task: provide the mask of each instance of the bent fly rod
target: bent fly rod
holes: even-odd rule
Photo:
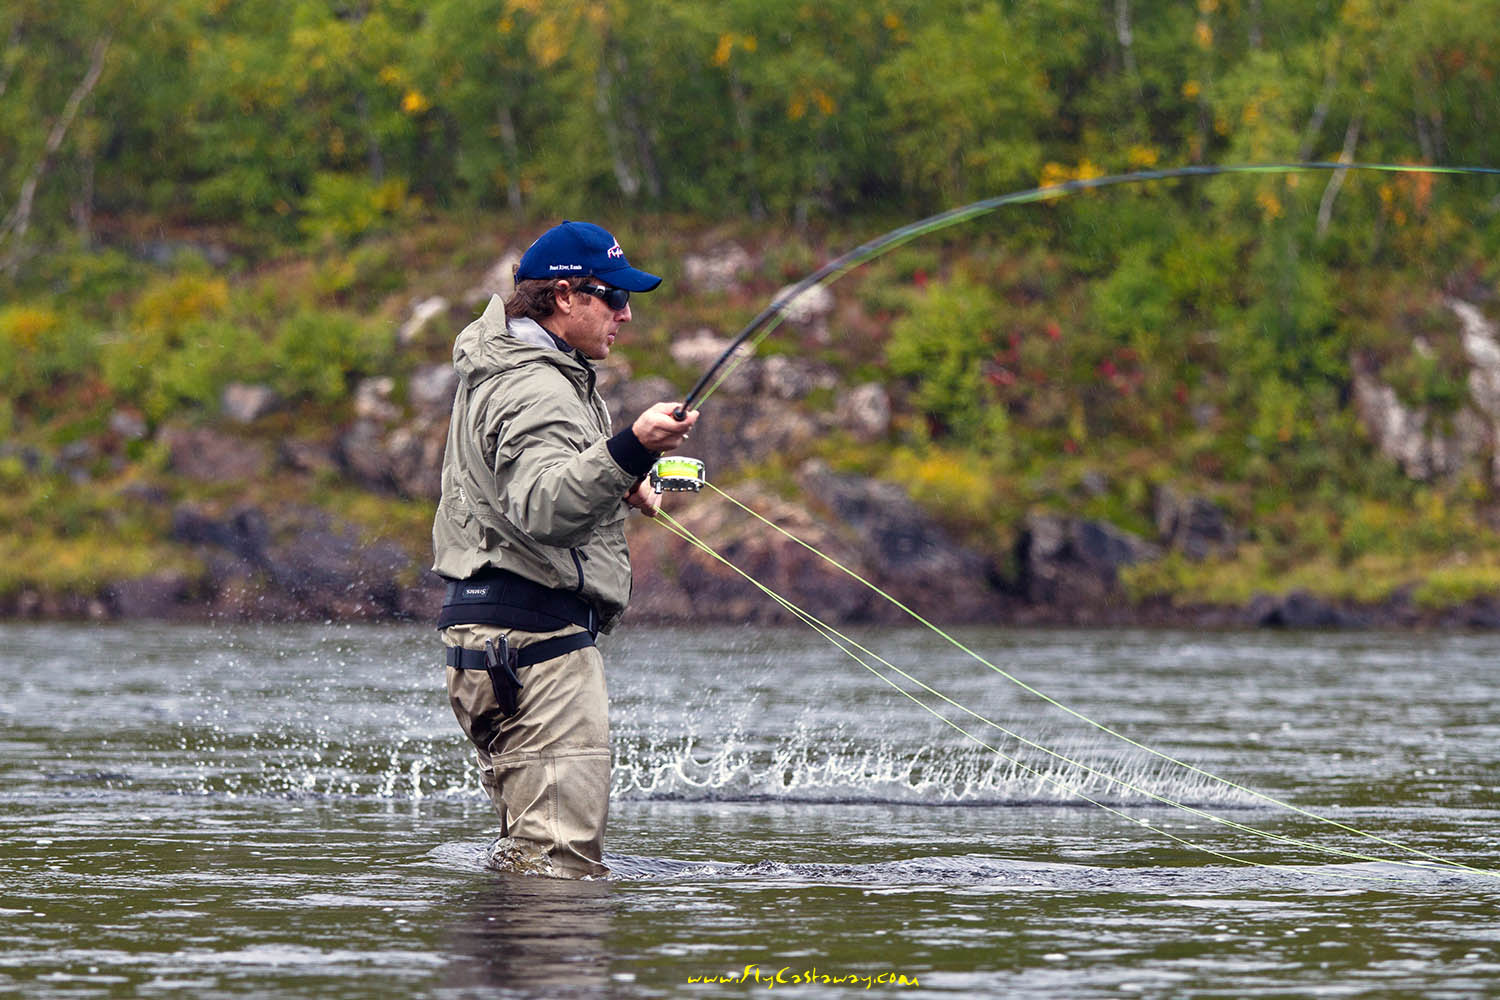
[[[969,203],[894,229],[869,241],[828,262],[780,294],[733,338],[729,345],[704,373],[674,412],[675,420],[683,420],[693,404],[707,398],[728,373],[710,387],[710,382],[739,349],[754,336],[757,343],[775,329],[793,301],[822,282],[836,280],[852,270],[916,238],[992,212],[1007,205],[1056,200],[1078,192],[1123,184],[1142,183],[1185,177],[1204,177],[1228,174],[1275,174],[1308,171],[1366,171],[1403,173],[1500,175],[1500,168],[1480,166],[1445,166],[1325,161],[1308,161],[1273,164],[1193,165],[1079,179],[1030,188]]]

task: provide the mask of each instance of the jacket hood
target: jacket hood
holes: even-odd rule
[[[574,351],[559,349],[551,335],[532,319],[524,318],[507,320],[502,299],[493,295],[483,314],[462,330],[455,341],[453,352],[454,367],[465,384],[471,387],[492,375],[521,365],[541,362],[556,365],[574,377],[586,377],[587,370]]]

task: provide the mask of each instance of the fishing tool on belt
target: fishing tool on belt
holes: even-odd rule
[[[668,456],[658,460],[652,468],[649,474],[651,485],[659,492],[698,492],[706,484],[706,466],[702,461],[688,457]]]
[[[503,714],[509,716],[515,713],[520,688],[524,686],[516,673],[515,657],[509,647],[506,637],[502,635],[496,639],[485,639],[485,655],[486,669],[491,681],[496,699]]]

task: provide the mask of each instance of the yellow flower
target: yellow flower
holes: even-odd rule
[[[713,65],[718,66],[726,65],[732,54],[734,43],[734,36],[729,33],[722,33],[719,38],[716,48],[711,60]]]
[[[1067,168],[1057,162],[1048,162],[1043,166],[1039,187],[1050,187],[1063,184],[1072,178]]]
[[[430,103],[426,97],[416,90],[409,90],[402,99],[401,106],[403,111],[409,114],[421,114],[430,108]]]

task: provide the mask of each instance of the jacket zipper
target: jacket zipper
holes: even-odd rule
[[[576,593],[581,593],[584,587],[585,578],[583,562],[588,560],[587,555],[577,548],[570,549],[576,569],[578,577],[578,585],[574,588]]]

